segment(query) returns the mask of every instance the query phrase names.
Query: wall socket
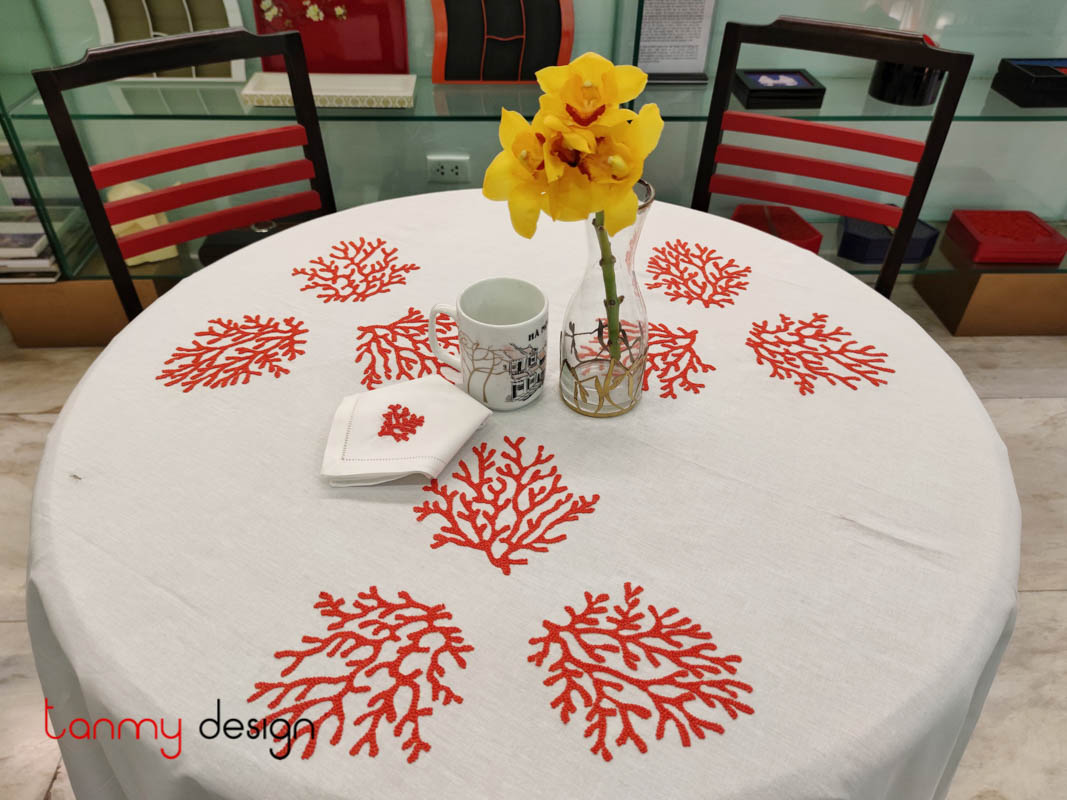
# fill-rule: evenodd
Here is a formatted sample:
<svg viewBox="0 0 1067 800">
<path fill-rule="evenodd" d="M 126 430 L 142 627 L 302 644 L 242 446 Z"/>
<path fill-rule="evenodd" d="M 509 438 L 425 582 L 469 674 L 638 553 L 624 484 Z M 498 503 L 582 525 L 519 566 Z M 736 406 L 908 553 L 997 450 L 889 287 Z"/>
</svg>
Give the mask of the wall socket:
<svg viewBox="0 0 1067 800">
<path fill-rule="evenodd" d="M 426 159 L 428 182 L 441 183 L 462 184 L 470 182 L 470 154 L 458 153 L 451 154 L 427 154 Z"/>
</svg>

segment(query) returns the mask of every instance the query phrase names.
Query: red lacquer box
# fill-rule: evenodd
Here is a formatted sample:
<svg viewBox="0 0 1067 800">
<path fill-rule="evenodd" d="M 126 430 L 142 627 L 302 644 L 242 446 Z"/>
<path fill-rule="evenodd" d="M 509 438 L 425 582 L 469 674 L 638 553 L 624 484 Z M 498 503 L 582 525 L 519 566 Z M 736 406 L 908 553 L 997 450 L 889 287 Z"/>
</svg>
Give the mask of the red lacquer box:
<svg viewBox="0 0 1067 800">
<path fill-rule="evenodd" d="M 300 31 L 309 73 L 403 74 L 409 72 L 404 0 L 336 0 L 312 2 L 297 0 L 254 0 L 251 4 L 255 17 L 257 32 L 263 34 L 294 30 Z M 262 59 L 265 71 L 285 71 L 284 56 L 270 56 Z"/>
<path fill-rule="evenodd" d="M 771 234 L 812 252 L 818 253 L 822 238 L 822 234 L 789 207 L 751 204 L 739 204 L 732 215 L 731 219 Z"/>
<path fill-rule="evenodd" d="M 1067 239 L 1032 212 L 1013 210 L 955 210 L 944 232 L 972 262 L 980 263 L 1041 264 L 1059 264 L 1067 253 Z"/>
</svg>

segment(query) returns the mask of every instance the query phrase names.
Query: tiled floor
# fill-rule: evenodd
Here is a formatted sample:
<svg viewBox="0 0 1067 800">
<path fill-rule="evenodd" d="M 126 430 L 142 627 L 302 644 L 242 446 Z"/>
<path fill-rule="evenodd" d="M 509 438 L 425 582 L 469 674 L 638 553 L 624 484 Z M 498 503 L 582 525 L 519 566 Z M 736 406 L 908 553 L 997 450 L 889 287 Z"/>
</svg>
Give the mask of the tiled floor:
<svg viewBox="0 0 1067 800">
<path fill-rule="evenodd" d="M 948 800 L 1059 800 L 1067 794 L 1067 337 L 955 338 L 949 335 L 908 284 L 898 287 L 894 299 L 952 355 L 982 397 L 1010 452 L 1023 508 L 1023 532 L 1020 609 L 1016 630 L 976 731 L 957 774 Z M 41 695 L 30 654 L 23 601 L 29 508 L 34 475 L 47 432 L 68 393 L 98 352 L 93 349 L 18 350 L 0 325 L 0 798 L 6 800 L 72 799 L 55 743 L 44 737 Z"/>
</svg>

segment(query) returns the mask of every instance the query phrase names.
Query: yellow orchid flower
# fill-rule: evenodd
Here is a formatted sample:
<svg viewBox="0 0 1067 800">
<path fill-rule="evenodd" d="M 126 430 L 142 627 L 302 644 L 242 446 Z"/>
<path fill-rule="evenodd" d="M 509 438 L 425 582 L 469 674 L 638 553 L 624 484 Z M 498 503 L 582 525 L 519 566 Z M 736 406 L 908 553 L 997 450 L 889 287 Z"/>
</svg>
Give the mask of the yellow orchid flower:
<svg viewBox="0 0 1067 800">
<path fill-rule="evenodd" d="M 567 65 L 542 68 L 535 75 L 541 88 L 545 93 L 541 108 L 579 127 L 588 127 L 594 124 L 612 126 L 633 116 L 632 112 L 618 108 L 621 104 L 637 97 L 647 83 L 647 75 L 636 66 L 623 65 L 617 66 L 597 53 L 587 52 Z"/>
<path fill-rule="evenodd" d="M 526 238 L 532 238 L 542 208 L 548 206 L 544 196 L 547 186 L 542 145 L 543 141 L 525 119 L 516 112 L 502 109 L 499 137 L 503 151 L 496 156 L 487 169 L 483 183 L 483 195 L 492 200 L 507 201 L 512 225 L 517 232 Z"/>
<path fill-rule="evenodd" d="M 600 266 L 603 273 L 610 364 L 619 364 L 622 360 L 620 303 L 614 271 L 615 260 L 609 238 L 635 222 L 639 203 L 633 187 L 643 174 L 645 160 L 657 145 L 664 125 L 656 104 L 645 104 L 638 114 L 620 105 L 634 99 L 643 89 L 648 77 L 637 66 L 616 66 L 597 54 L 587 52 L 566 66 L 546 67 L 535 74 L 544 94 L 540 99 L 539 110 L 531 124 L 515 112 L 502 109 L 499 136 L 502 149 L 489 166 L 483 181 L 483 195 L 492 200 L 507 200 L 513 228 L 523 237 L 533 237 L 541 211 L 562 222 L 591 220 L 601 253 Z"/>
<path fill-rule="evenodd" d="M 597 152 L 583 159 L 582 168 L 591 177 L 594 209 L 604 211 L 606 229 L 611 236 L 634 222 L 638 206 L 637 197 L 632 188 L 643 174 L 644 162 L 658 143 L 663 127 L 663 122 L 656 104 L 648 104 L 643 107 L 635 120 L 612 129 L 611 134 L 598 140 Z"/>
</svg>

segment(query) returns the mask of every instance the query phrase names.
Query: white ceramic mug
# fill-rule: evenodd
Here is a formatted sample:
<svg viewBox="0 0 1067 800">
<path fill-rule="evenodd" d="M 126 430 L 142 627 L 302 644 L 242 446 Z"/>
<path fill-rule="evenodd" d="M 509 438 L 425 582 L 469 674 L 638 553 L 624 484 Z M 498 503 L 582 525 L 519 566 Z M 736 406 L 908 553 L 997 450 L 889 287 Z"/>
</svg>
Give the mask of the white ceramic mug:
<svg viewBox="0 0 1067 800">
<path fill-rule="evenodd" d="M 429 312 L 429 337 L 432 350 L 438 359 L 461 372 L 461 379 L 457 384 L 477 400 L 495 410 L 512 410 L 525 406 L 539 396 L 544 385 L 547 347 L 548 303 L 542 291 L 529 282 L 510 277 L 496 277 L 475 282 L 461 293 L 455 305 L 437 304 Z M 437 339 L 435 325 L 437 315 L 451 316 L 458 325 L 459 358 L 443 350 Z"/>
</svg>

